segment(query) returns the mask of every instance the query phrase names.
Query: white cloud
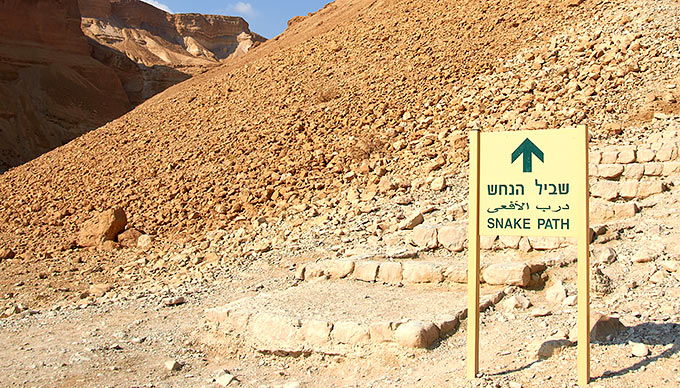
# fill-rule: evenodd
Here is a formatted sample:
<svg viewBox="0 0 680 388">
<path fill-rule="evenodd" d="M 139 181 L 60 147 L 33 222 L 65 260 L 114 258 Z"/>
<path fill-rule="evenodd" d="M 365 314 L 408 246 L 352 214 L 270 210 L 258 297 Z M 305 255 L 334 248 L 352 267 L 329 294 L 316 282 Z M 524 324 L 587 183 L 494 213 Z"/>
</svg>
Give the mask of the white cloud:
<svg viewBox="0 0 680 388">
<path fill-rule="evenodd" d="M 140 0 L 142 1 L 151 5 L 152 5 L 157 8 L 169 13 L 173 13 L 173 11 L 166 5 L 155 0 Z"/>
<path fill-rule="evenodd" d="M 251 3 L 241 2 L 237 2 L 236 4 L 229 4 L 228 11 L 232 12 L 239 16 L 250 17 L 254 17 L 257 13 Z"/>
</svg>

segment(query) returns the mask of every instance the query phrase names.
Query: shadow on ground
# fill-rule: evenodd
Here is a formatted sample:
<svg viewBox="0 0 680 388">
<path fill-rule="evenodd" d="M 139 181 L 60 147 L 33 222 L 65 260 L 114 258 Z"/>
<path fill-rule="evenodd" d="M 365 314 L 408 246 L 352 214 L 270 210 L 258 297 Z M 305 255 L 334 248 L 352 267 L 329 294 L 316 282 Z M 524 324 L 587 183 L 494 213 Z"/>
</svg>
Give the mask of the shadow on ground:
<svg viewBox="0 0 680 388">
<path fill-rule="evenodd" d="M 592 377 L 591 381 L 603 380 L 624 375 L 638 370 L 662 359 L 667 359 L 680 352 L 680 323 L 643 323 L 638 325 L 628 327 L 624 330 L 615 338 L 611 341 L 591 341 L 591 344 L 596 344 L 601 346 L 622 345 L 626 345 L 632 342 L 643 343 L 649 346 L 653 346 L 664 345 L 669 346 L 660 354 L 649 356 L 639 360 L 634 364 L 619 370 L 613 371 L 606 371 L 600 376 Z M 517 368 L 501 371 L 487 376 L 503 376 L 511 374 L 527 369 L 537 363 L 543 361 L 539 359 Z"/>
<path fill-rule="evenodd" d="M 631 365 L 622 369 L 613 371 L 606 371 L 600 376 L 593 377 L 592 381 L 604 380 L 609 378 L 621 376 L 641 369 L 659 360 L 669 358 L 680 352 L 680 324 L 676 323 L 654 323 L 649 322 L 629 327 L 612 341 L 608 342 L 592 342 L 603 346 L 614 345 L 624 345 L 632 342 L 643 343 L 650 346 L 666 345 L 667 347 L 663 352 L 643 358 Z"/>
</svg>

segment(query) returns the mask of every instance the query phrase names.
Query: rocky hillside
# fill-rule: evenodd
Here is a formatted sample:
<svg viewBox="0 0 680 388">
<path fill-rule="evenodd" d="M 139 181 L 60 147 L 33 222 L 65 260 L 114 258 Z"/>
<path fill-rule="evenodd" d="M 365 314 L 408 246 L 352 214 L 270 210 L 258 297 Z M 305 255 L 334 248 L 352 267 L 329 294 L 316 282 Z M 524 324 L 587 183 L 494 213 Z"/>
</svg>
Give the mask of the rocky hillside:
<svg viewBox="0 0 680 388">
<path fill-rule="evenodd" d="M 132 103 L 136 105 L 168 87 L 193 75 L 201 73 L 228 57 L 242 55 L 254 45 L 263 42 L 264 38 L 250 31 L 247 22 L 239 17 L 193 14 L 169 14 L 139 0 L 78 0 L 82 16 L 82 30 L 90 40 L 96 58 L 116 70 Z"/>
<path fill-rule="evenodd" d="M 136 105 L 170 86 L 217 65 L 227 57 L 244 53 L 254 44 L 265 39 L 250 32 L 247 23 L 241 18 L 206 15 L 170 15 L 141 1 L 78 0 L 42 1 L 5 1 L 0 2 L 0 102 L 0 172 L 34 158 L 122 115 Z"/>
<path fill-rule="evenodd" d="M 482 236 L 481 376 L 465 380 L 468 186 L 467 135 L 470 128 L 492 131 L 586 126 L 590 129 L 591 315 L 592 387 L 676 387 L 680 382 L 680 111 L 678 88 L 680 61 L 680 3 L 676 0 L 545 0 L 432 2 L 405 0 L 338 0 L 312 15 L 293 19 L 285 33 L 221 67 L 169 88 L 123 117 L 0 177 L 0 364 L 8 366 L 0 385 L 74 386 L 85 381 L 92 385 L 314 387 L 576 387 L 577 255 L 573 240 L 559 237 Z"/>
<path fill-rule="evenodd" d="M 645 96 L 664 82 L 656 74 L 673 74 L 675 41 L 660 37 L 678 33 L 665 26 L 665 19 L 652 22 L 646 8 L 629 13 L 611 11 L 611 23 L 599 24 L 595 16 L 616 9 L 619 3 L 521 1 L 416 5 L 406 2 L 339 1 L 293 25 L 280 38 L 214 72 L 166 92 L 122 118 L 17 171 L 2 176 L 0 186 L 17 188 L 0 207 L 7 230 L 26 229 L 26 233 L 11 237 L 18 245 L 69 246 L 75 233 L 92 212 L 118 204 L 126 208 L 135 227 L 167 237 L 177 233 L 196 235 L 215 226 L 234 225 L 234 220 L 261 216 L 292 217 L 297 206 L 310 205 L 327 196 L 335 196 L 351 187 L 362 192 L 377 192 L 377 183 L 384 174 L 395 176 L 402 186 L 419 188 L 429 179 L 456 175 L 466 158 L 466 129 L 471 126 L 510 128 L 558 127 L 575 124 L 588 124 L 596 134 L 607 130 L 605 123 L 636 120 L 636 112 L 644 112 Z M 664 89 L 651 103 L 675 104 L 674 89 Z M 434 165 L 446 168 L 432 176 Z"/>
</svg>

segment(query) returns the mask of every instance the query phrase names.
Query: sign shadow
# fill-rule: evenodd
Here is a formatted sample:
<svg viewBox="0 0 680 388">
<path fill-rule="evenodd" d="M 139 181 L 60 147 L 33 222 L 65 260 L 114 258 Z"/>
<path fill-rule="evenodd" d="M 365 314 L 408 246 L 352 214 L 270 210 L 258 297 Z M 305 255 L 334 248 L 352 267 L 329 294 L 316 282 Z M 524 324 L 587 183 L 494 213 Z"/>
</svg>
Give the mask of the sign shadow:
<svg viewBox="0 0 680 388">
<path fill-rule="evenodd" d="M 650 346 L 665 345 L 671 345 L 671 347 L 666 349 L 661 354 L 646 357 L 639 359 L 631 359 L 631 361 L 639 360 L 631 365 L 621 369 L 612 371 L 605 371 L 599 376 L 593 376 L 592 381 L 601 381 L 631 373 L 662 359 L 667 359 L 680 352 L 680 324 L 674 323 L 658 323 L 647 322 L 636 325 L 627 327 L 627 333 L 641 333 L 634 342 L 643 343 Z M 630 336 L 620 334 L 611 341 L 592 341 L 592 343 L 603 345 L 622 345 L 631 342 Z M 665 333 L 660 335 L 659 333 Z"/>
</svg>

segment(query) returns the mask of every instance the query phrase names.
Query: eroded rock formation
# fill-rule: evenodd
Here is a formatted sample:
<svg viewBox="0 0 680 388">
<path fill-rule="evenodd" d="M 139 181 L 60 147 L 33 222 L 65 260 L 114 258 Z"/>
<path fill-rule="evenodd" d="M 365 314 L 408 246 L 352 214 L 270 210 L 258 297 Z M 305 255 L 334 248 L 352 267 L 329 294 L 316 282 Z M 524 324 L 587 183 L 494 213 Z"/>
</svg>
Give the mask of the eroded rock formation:
<svg viewBox="0 0 680 388">
<path fill-rule="evenodd" d="M 219 64 L 221 60 L 242 53 L 265 38 L 251 32 L 243 18 L 194 14 L 172 15 L 137 0 L 0 0 L 0 173 L 34 158 L 120 116 L 152 96 L 179 82 Z"/>
<path fill-rule="evenodd" d="M 130 109 L 130 104 L 119 79 L 113 70 L 90 56 L 91 50 L 80 29 L 80 16 L 77 0 L 0 0 L 0 171 L 25 162 L 123 114 Z"/>
<path fill-rule="evenodd" d="M 136 105 L 174 84 L 204 71 L 230 56 L 243 54 L 256 43 L 264 41 L 262 37 L 251 32 L 246 21 L 239 17 L 193 14 L 169 14 L 139 0 L 79 0 L 82 17 L 82 28 L 94 49 L 95 57 L 116 70 L 120 77 L 131 102 Z"/>
</svg>

